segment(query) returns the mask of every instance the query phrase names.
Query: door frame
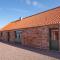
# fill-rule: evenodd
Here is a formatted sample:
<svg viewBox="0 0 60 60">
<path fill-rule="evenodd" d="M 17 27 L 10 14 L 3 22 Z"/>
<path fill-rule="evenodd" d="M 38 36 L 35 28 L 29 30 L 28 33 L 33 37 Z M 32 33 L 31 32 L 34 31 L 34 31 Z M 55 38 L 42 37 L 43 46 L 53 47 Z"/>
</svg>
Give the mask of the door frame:
<svg viewBox="0 0 60 60">
<path fill-rule="evenodd" d="M 8 37 L 8 41 L 9 43 L 10 36 L 10 32 L 7 32 Z"/>
<path fill-rule="evenodd" d="M 58 34 L 59 32 L 59 28 L 49 28 L 49 49 L 52 50 L 51 47 L 51 30 L 58 30 Z M 58 51 L 59 49 L 59 43 L 58 44 Z M 59 38 L 58 37 L 58 42 L 59 42 Z"/>
<path fill-rule="evenodd" d="M 17 30 L 16 29 L 15 34 L 16 38 L 15 36 L 15 42 L 17 43 L 21 43 L 21 32 L 23 31 Z M 17 34 L 19 34 L 19 38 L 16 37 L 18 37 Z"/>
</svg>

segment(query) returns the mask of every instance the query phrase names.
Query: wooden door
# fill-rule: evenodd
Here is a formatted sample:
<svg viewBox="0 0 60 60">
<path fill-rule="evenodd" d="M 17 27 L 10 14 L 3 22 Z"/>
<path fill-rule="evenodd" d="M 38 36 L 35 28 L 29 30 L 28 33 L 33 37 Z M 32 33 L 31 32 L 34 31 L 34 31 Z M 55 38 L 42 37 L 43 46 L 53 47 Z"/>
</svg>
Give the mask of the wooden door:
<svg viewBox="0 0 60 60">
<path fill-rule="evenodd" d="M 59 33 L 58 29 L 51 29 L 50 32 L 50 43 L 49 41 L 50 45 L 50 49 L 53 50 L 58 50 L 59 46 L 59 42 L 58 44 L 59 38 Z"/>
</svg>

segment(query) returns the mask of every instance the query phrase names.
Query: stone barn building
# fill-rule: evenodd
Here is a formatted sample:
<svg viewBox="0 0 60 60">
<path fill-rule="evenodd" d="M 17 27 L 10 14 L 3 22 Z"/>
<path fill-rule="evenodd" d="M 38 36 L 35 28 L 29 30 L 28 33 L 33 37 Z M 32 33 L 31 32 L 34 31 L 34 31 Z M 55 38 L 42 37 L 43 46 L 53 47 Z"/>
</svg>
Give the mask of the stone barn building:
<svg viewBox="0 0 60 60">
<path fill-rule="evenodd" d="M 0 30 L 0 40 L 8 42 L 14 42 L 12 43 L 16 42 L 26 46 L 37 48 L 41 49 L 54 50 L 60 50 L 60 7 L 56 7 L 58 8 L 51 9 L 47 11 L 42 12 L 28 17 L 24 18 L 20 20 L 17 20 L 8 24 L 3 28 Z"/>
</svg>

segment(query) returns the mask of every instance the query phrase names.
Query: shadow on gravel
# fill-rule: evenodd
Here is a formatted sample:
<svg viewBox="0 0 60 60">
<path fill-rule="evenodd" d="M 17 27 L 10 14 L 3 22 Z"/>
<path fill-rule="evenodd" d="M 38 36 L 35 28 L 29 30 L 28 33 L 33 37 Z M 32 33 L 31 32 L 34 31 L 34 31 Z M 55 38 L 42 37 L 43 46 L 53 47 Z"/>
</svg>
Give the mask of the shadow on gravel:
<svg viewBox="0 0 60 60">
<path fill-rule="evenodd" d="M 13 43 L 0 41 L 1 42 L 12 46 L 24 49 L 35 52 L 36 53 L 42 54 L 48 56 L 53 57 L 59 60 L 60 60 L 60 52 L 56 51 L 51 51 L 40 49 L 30 47 L 21 45 L 22 44 L 17 43 Z"/>
</svg>

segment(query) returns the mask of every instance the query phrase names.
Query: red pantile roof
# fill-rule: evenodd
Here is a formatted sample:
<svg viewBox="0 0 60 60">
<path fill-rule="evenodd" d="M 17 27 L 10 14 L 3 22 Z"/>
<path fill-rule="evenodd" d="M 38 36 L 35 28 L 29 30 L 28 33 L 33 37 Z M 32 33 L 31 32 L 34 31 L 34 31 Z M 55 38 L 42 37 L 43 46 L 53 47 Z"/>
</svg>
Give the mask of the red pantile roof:
<svg viewBox="0 0 60 60">
<path fill-rule="evenodd" d="M 33 15 L 22 19 L 23 20 L 18 20 L 10 23 L 3 28 L 1 29 L 4 30 L 9 30 L 14 29 L 25 28 L 32 27 L 41 26 L 53 24 L 56 24 L 60 22 L 60 7 L 59 7 L 52 9 L 44 12 Z"/>
</svg>

